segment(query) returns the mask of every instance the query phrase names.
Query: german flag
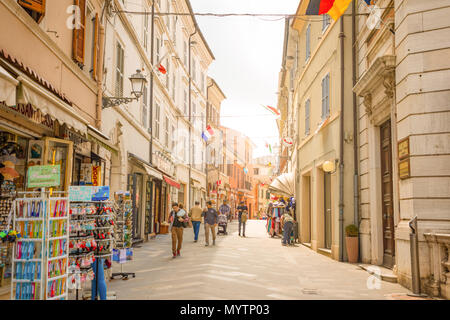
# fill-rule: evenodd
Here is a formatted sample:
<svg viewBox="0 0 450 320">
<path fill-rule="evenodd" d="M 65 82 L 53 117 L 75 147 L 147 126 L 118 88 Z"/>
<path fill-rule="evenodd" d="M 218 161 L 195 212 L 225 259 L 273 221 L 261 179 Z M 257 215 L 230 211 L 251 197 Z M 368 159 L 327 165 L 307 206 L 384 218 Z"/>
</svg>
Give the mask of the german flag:
<svg viewBox="0 0 450 320">
<path fill-rule="evenodd" d="M 341 15 L 345 12 L 352 0 L 310 0 L 306 13 L 306 15 L 318 15 L 327 14 L 334 20 L 338 20 Z"/>
</svg>

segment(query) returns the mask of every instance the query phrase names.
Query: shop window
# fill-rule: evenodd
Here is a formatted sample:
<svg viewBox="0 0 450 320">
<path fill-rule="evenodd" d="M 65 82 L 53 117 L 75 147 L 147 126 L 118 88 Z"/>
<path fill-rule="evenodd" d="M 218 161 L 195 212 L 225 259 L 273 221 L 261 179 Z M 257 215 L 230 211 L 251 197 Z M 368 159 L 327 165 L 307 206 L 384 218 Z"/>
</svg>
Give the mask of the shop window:
<svg viewBox="0 0 450 320">
<path fill-rule="evenodd" d="M 46 0 L 18 0 L 18 4 L 23 7 L 26 12 L 38 23 L 40 23 L 45 15 L 46 4 Z"/>
<path fill-rule="evenodd" d="M 4 131 L 0 131 L 0 162 L 1 166 L 0 171 L 0 192 L 2 196 L 6 195 L 7 196 L 12 194 L 16 191 L 21 191 L 25 190 L 25 186 L 27 165 L 28 165 L 26 160 L 27 156 L 28 140 L 14 134 Z M 40 153 L 44 152 L 41 148 Z"/>
<path fill-rule="evenodd" d="M 68 190 L 70 183 L 70 179 L 72 176 L 73 146 L 73 142 L 65 140 L 53 138 L 46 137 L 44 141 L 45 141 L 45 146 L 44 165 L 61 165 L 61 180 L 60 178 L 61 183 L 59 187 L 54 188 L 54 190 L 59 191 Z"/>
</svg>

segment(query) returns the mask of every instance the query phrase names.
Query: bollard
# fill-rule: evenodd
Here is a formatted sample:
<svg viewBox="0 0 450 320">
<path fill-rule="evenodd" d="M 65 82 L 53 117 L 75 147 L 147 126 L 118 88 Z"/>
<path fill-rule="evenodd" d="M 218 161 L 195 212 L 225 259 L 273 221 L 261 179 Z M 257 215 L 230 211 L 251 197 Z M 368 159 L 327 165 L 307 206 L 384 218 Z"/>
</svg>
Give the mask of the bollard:
<svg viewBox="0 0 450 320">
<path fill-rule="evenodd" d="M 412 286 L 412 293 L 407 295 L 419 297 L 424 297 L 427 295 L 421 294 L 420 283 L 419 257 L 418 235 L 417 232 L 417 215 L 409 221 L 409 227 L 411 228 L 410 239 L 411 264 Z"/>
</svg>

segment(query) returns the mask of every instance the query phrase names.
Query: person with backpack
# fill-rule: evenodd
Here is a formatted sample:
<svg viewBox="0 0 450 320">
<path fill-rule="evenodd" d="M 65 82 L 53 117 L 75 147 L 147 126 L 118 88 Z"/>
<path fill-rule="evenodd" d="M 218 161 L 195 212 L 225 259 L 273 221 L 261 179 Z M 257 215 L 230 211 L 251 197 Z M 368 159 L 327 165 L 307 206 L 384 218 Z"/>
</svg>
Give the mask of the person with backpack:
<svg viewBox="0 0 450 320">
<path fill-rule="evenodd" d="M 243 237 L 247 237 L 245 236 L 245 232 L 246 222 L 248 218 L 248 208 L 245 204 L 244 201 L 241 201 L 239 206 L 237 208 L 238 212 L 239 230 L 239 236 L 241 236 L 241 225 L 242 227 L 242 233 Z"/>
</svg>

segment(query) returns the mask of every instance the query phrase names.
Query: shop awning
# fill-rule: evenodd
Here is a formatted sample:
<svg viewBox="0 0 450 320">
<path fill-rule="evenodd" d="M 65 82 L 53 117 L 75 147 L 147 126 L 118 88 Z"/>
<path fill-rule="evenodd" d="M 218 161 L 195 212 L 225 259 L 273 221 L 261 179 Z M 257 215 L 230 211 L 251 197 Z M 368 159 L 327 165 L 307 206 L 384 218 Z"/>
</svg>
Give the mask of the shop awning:
<svg viewBox="0 0 450 320">
<path fill-rule="evenodd" d="M 170 185 L 178 189 L 180 189 L 180 187 L 181 187 L 179 183 L 166 176 L 164 176 L 164 180 Z"/>
<path fill-rule="evenodd" d="M 69 105 L 26 77 L 21 75 L 17 78 L 20 80 L 20 87 L 18 99 L 24 101 L 16 101 L 22 103 L 29 104 L 38 109 L 45 115 L 49 115 L 54 120 L 58 121 L 61 125 L 65 124 L 69 127 L 78 132 L 85 135 L 87 134 L 87 126 L 88 122 L 83 118 Z"/>
<path fill-rule="evenodd" d="M 295 192 L 295 174 L 293 173 L 285 173 L 283 174 L 282 174 L 276 178 L 274 180 L 269 187 L 270 190 L 276 193 L 279 193 L 290 197 L 294 196 Z"/>
<path fill-rule="evenodd" d="M 148 175 L 152 176 L 160 180 L 163 180 L 163 175 L 158 171 L 149 166 L 144 164 L 144 167 Z"/>
<path fill-rule="evenodd" d="M 16 105 L 16 88 L 19 83 L 16 79 L 11 76 L 5 69 L 0 66 L 0 102 L 5 102 L 7 106 L 11 106 Z"/>
<path fill-rule="evenodd" d="M 101 145 L 106 149 L 112 152 L 118 153 L 119 149 L 111 143 L 110 139 L 98 130 L 90 125 L 88 125 L 88 138 L 89 140 L 93 140 Z"/>
</svg>

